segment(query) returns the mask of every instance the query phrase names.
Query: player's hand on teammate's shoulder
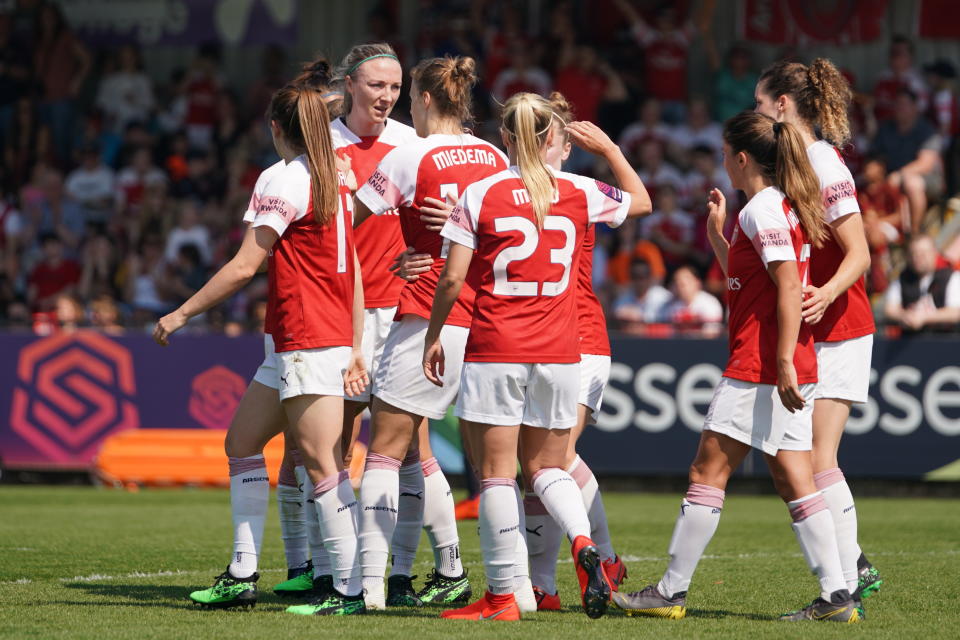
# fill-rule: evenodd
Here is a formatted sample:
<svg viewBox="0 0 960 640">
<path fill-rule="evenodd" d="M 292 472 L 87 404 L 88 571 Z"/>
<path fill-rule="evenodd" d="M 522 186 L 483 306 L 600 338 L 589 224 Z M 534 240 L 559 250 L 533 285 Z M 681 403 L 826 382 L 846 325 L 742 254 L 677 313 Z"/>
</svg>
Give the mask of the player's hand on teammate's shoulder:
<svg viewBox="0 0 960 640">
<path fill-rule="evenodd" d="M 336 167 L 344 176 L 349 190 L 353 193 L 357 191 L 359 187 L 356 176 L 352 169 L 352 165 L 349 155 L 337 153 L 335 159 Z"/>
<path fill-rule="evenodd" d="M 571 139 L 576 145 L 593 154 L 602 156 L 617 148 L 617 146 L 603 130 L 593 123 L 588 121 L 574 121 L 567 125 L 565 129 Z"/>
</svg>

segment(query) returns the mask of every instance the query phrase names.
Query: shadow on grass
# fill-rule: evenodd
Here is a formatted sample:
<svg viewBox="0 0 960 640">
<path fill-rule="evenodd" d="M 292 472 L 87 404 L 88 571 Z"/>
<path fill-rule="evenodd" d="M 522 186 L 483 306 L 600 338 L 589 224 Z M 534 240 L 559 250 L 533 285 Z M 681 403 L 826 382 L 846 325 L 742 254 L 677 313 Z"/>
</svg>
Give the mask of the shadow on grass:
<svg viewBox="0 0 960 640">
<path fill-rule="evenodd" d="M 776 616 L 753 613 L 735 612 L 723 610 L 688 609 L 687 617 L 710 619 L 739 618 L 743 619 L 761 621 L 776 621 Z"/>
</svg>

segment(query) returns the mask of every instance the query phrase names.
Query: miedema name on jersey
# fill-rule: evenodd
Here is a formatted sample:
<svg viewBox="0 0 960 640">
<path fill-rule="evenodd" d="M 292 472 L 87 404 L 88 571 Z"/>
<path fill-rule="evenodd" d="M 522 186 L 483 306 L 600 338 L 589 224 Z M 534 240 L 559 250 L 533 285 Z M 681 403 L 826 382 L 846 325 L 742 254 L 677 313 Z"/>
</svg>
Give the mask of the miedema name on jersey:
<svg viewBox="0 0 960 640">
<path fill-rule="evenodd" d="M 493 151 L 480 148 L 455 149 L 443 149 L 431 155 L 437 169 L 441 170 L 450 166 L 470 164 L 484 164 L 495 167 L 498 166 L 497 157 Z"/>
</svg>

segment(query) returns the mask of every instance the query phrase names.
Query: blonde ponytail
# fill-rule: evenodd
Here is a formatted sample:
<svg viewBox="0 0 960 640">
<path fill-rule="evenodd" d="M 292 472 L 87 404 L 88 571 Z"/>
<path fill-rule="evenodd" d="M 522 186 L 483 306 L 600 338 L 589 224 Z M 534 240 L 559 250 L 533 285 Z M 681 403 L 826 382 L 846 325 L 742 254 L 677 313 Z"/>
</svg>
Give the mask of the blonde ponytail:
<svg viewBox="0 0 960 640">
<path fill-rule="evenodd" d="M 530 93 L 521 93 L 513 96 L 505 103 L 503 115 L 503 128 L 511 138 L 516 150 L 517 163 L 522 181 L 528 193 L 539 228 L 543 229 L 543 221 L 549 212 L 557 190 L 557 180 L 548 168 L 541 154 L 541 150 L 550 131 L 554 114 L 552 106 L 548 101 L 538 95 Z"/>
</svg>

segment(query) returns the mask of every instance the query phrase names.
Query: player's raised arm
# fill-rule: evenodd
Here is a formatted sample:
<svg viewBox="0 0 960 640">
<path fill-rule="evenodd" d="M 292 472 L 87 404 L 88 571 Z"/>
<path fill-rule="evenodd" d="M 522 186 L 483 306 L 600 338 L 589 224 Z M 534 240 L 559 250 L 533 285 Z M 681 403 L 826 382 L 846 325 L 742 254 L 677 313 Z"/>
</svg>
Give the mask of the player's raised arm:
<svg viewBox="0 0 960 640">
<path fill-rule="evenodd" d="M 575 144 L 587 151 L 604 158 L 609 165 L 613 174 L 622 190 L 631 195 L 631 202 L 626 217 L 644 216 L 652 212 L 652 203 L 646 188 L 639 176 L 629 163 L 618 145 L 611 140 L 599 127 L 589 121 L 577 121 L 567 125 L 566 130 Z"/>
</svg>

